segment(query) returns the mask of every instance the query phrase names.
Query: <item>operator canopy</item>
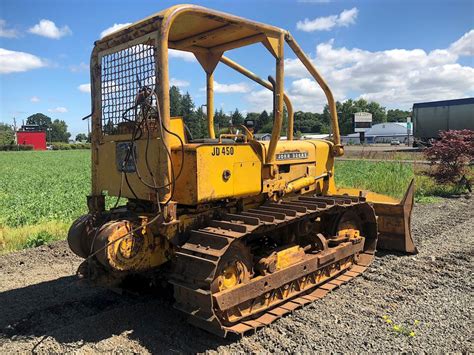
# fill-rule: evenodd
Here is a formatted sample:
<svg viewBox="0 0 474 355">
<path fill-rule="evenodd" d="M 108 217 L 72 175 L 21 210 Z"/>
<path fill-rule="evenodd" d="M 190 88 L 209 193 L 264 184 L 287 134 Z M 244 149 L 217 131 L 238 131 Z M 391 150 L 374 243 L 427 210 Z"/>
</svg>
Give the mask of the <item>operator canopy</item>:
<svg viewBox="0 0 474 355">
<path fill-rule="evenodd" d="M 143 20 L 111 34 L 96 42 L 99 47 L 116 39 L 122 42 L 133 33 L 133 38 L 137 38 L 137 31 L 146 34 L 155 30 L 159 30 L 162 23 L 161 32 L 162 36 L 168 35 L 169 47 L 189 51 L 210 50 L 214 52 L 221 52 L 248 44 L 267 41 L 267 37 L 276 38 L 287 31 L 268 25 L 194 5 L 178 5 L 164 10 Z M 264 43 L 267 47 L 272 46 L 268 43 Z M 272 47 L 271 52 L 275 52 Z"/>
</svg>

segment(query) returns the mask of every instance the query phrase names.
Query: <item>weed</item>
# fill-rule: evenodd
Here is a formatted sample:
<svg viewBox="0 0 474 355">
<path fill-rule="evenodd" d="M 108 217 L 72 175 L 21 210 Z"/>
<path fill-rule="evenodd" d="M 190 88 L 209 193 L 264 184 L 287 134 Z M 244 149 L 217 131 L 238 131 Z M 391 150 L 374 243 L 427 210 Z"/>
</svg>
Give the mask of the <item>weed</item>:
<svg viewBox="0 0 474 355">
<path fill-rule="evenodd" d="M 385 322 L 387 324 L 390 326 L 390 330 L 398 335 L 402 335 L 410 337 L 414 337 L 415 335 L 415 329 L 420 323 L 419 319 L 414 321 L 412 326 L 407 326 L 398 324 L 394 324 L 394 322 L 386 315 L 382 316 L 382 318 Z"/>
<path fill-rule="evenodd" d="M 44 232 L 52 236 L 51 241 L 64 239 L 70 226 L 70 221 L 48 221 L 32 225 L 28 225 L 17 227 L 0 226 L 0 255 L 5 253 L 24 248 L 28 240 L 42 232 Z"/>
<path fill-rule="evenodd" d="M 26 241 L 24 245 L 24 248 L 31 248 L 40 246 L 46 244 L 50 243 L 54 238 L 54 236 L 45 231 L 44 231 L 39 232 L 39 233 L 29 237 Z"/>
</svg>

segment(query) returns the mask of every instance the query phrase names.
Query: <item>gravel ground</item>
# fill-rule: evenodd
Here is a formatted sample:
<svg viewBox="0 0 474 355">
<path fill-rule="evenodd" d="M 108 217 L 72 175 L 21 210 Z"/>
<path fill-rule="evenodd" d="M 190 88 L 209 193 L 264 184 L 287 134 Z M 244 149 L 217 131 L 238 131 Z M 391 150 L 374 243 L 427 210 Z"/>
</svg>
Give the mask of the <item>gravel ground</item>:
<svg viewBox="0 0 474 355">
<path fill-rule="evenodd" d="M 242 338 L 221 339 L 188 325 L 184 316 L 172 308 L 172 301 L 169 295 L 119 295 L 108 290 L 88 287 L 80 282 L 73 275 L 81 260 L 70 253 L 65 241 L 0 257 L 0 353 L 33 351 L 48 352 L 161 352 L 322 352 L 332 351 L 339 352 L 474 352 L 471 326 L 473 307 L 471 293 L 473 289 L 471 260 L 474 242 L 474 200 L 460 199 L 444 199 L 436 204 L 415 206 L 413 222 L 414 239 L 421 253 L 414 256 L 406 256 L 378 253 L 376 260 L 366 273 L 331 293 L 325 298 L 303 308 L 250 336 Z M 414 337 L 398 334 L 392 329 L 393 325 L 402 325 L 415 332 Z M 390 325 L 382 318 L 386 314 L 394 322 Z M 420 322 L 414 327 L 415 320 Z"/>
</svg>

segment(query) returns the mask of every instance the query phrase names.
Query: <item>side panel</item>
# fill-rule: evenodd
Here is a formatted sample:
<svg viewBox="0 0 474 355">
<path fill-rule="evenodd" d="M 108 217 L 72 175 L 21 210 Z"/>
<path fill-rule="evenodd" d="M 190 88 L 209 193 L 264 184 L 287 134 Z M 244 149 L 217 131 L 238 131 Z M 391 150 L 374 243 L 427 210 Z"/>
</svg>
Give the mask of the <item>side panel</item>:
<svg viewBox="0 0 474 355">
<path fill-rule="evenodd" d="M 437 107 L 430 107 L 416 108 L 414 116 L 415 117 L 414 124 L 414 136 L 418 138 L 425 138 L 438 137 L 438 133 L 441 129 L 443 131 L 448 129 L 448 123 L 449 107 L 445 106 L 439 106 Z"/>
<path fill-rule="evenodd" d="M 101 191 L 106 191 L 109 196 L 116 196 L 120 195 L 127 198 L 135 198 L 134 193 L 139 199 L 156 201 L 156 198 L 152 190 L 141 182 L 136 173 L 138 171 L 143 181 L 153 186 L 153 181 L 151 176 L 147 169 L 145 157 L 146 145 L 146 140 L 142 139 L 135 142 L 136 150 L 137 166 L 134 168 L 130 158 L 129 160 L 127 177 L 133 192 L 129 188 L 120 170 L 120 157 L 117 156 L 117 144 L 122 144 L 124 148 L 129 141 L 106 141 L 99 145 L 97 153 L 98 164 L 97 165 L 98 172 L 97 177 L 97 188 Z M 148 148 L 148 162 L 155 178 L 157 180 L 160 169 L 158 152 L 163 145 L 155 138 L 150 140 Z"/>
<path fill-rule="evenodd" d="M 250 145 L 205 145 L 189 144 L 185 146 L 183 171 L 177 181 L 173 199 L 183 205 L 196 205 L 200 203 L 214 201 L 222 199 L 256 195 L 261 192 L 261 175 L 262 167 L 260 159 Z M 176 174 L 181 165 L 182 155 L 180 148 L 175 148 L 172 153 L 173 164 Z"/>
<path fill-rule="evenodd" d="M 418 138 L 435 138 L 439 136 L 439 131 L 452 130 L 469 129 L 474 130 L 474 104 L 467 104 L 463 105 L 452 105 L 414 108 L 414 136 Z"/>
<path fill-rule="evenodd" d="M 329 173 L 331 177 L 318 179 L 315 183 L 310 185 L 299 191 L 299 193 L 307 193 L 311 192 L 320 193 L 327 193 L 330 189 L 335 190 L 333 179 L 334 165 L 334 159 L 331 151 L 332 147 L 332 143 L 324 140 L 295 140 L 293 141 L 279 141 L 276 150 L 276 157 L 275 162 L 278 167 L 278 179 L 268 176 L 264 182 L 264 192 L 270 192 L 284 188 L 287 184 L 306 177 L 317 177 Z M 260 142 L 261 145 L 267 148 L 268 142 Z"/>
<path fill-rule="evenodd" d="M 467 105 L 457 105 L 449 107 L 449 119 L 448 126 L 450 130 L 460 130 L 465 129 L 474 130 L 474 104 Z"/>
<path fill-rule="evenodd" d="M 250 145 L 203 145 L 196 148 L 197 166 L 198 202 L 203 202 L 226 198 L 255 195 L 260 193 L 261 189 L 261 163 L 259 158 Z"/>
<path fill-rule="evenodd" d="M 196 205 L 198 200 L 197 189 L 197 180 L 196 151 L 194 147 L 186 146 L 184 153 L 184 162 L 181 174 L 176 181 L 176 185 L 172 200 L 176 201 L 180 204 L 189 205 Z M 176 148 L 172 150 L 172 164 L 176 175 L 181 168 L 183 157 L 183 155 L 180 148 Z"/>
</svg>

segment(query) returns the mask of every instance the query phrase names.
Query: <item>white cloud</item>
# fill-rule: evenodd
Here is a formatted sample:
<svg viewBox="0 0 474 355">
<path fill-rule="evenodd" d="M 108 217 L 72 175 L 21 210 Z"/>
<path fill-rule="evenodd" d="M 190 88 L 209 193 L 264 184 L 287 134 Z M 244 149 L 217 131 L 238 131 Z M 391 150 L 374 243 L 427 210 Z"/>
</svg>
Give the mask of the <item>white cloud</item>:
<svg viewBox="0 0 474 355">
<path fill-rule="evenodd" d="M 346 27 L 352 24 L 355 24 L 358 14 L 358 9 L 354 7 L 355 8 L 353 8 L 349 10 L 345 10 L 340 13 L 337 23 L 337 26 L 342 27 Z"/>
<path fill-rule="evenodd" d="M 60 28 L 58 28 L 54 22 L 46 19 L 42 19 L 39 23 L 29 29 L 28 32 L 41 36 L 54 39 L 59 39 L 64 36 L 72 34 L 72 32 L 67 25 Z"/>
<path fill-rule="evenodd" d="M 247 95 L 245 99 L 249 104 L 248 111 L 253 112 L 260 112 L 264 110 L 269 111 L 273 111 L 273 95 L 271 90 L 265 89 L 261 89 L 256 91 L 252 91 L 249 95 Z"/>
<path fill-rule="evenodd" d="M 18 33 L 15 29 L 8 29 L 7 27 L 7 23 L 5 20 L 1 19 L 0 20 L 0 37 L 9 38 L 14 38 L 18 37 L 19 34 Z"/>
<path fill-rule="evenodd" d="M 89 71 L 89 65 L 83 62 L 79 62 L 81 63 L 77 65 L 70 65 L 69 67 L 70 71 L 76 73 L 81 72 L 85 72 Z"/>
<path fill-rule="evenodd" d="M 100 33 L 100 37 L 101 39 L 106 36 L 123 28 L 127 26 L 131 25 L 131 23 L 125 23 L 121 24 L 115 24 L 108 28 L 104 30 Z"/>
<path fill-rule="evenodd" d="M 7 50 L 7 49 L 0 48 L 0 74 L 4 74 L 16 72 L 22 72 L 46 66 L 46 62 L 38 57 L 34 55 L 28 53 L 16 51 Z"/>
<path fill-rule="evenodd" d="M 174 58 L 181 59 L 188 62 L 193 62 L 197 61 L 193 53 L 184 51 L 181 51 L 173 49 L 169 49 L 169 50 L 168 54 L 170 58 Z"/>
<path fill-rule="evenodd" d="M 37 96 L 33 96 L 30 98 L 30 102 L 35 103 L 41 102 L 40 101 L 40 100 Z"/>
<path fill-rule="evenodd" d="M 90 83 L 86 84 L 82 84 L 78 86 L 78 90 L 85 93 L 90 93 L 91 91 L 91 87 Z"/>
<path fill-rule="evenodd" d="M 55 107 L 57 108 L 49 109 L 48 108 L 48 112 L 55 113 L 64 113 L 68 112 L 67 108 L 63 107 Z"/>
<path fill-rule="evenodd" d="M 470 56 L 474 56 L 474 29 L 473 29 L 466 33 L 459 39 L 453 43 L 452 43 L 450 47 L 450 51 L 458 55 Z"/>
<path fill-rule="evenodd" d="M 247 93 L 251 91 L 251 87 L 247 84 L 242 82 L 233 84 L 222 84 L 216 81 L 214 81 L 214 92 L 217 93 L 227 94 L 230 93 Z M 206 91 L 206 87 L 202 87 L 201 86 L 200 91 Z"/>
<path fill-rule="evenodd" d="M 320 31 L 328 31 L 336 27 L 346 27 L 352 24 L 354 24 L 358 15 L 358 10 L 355 6 L 354 8 L 347 10 L 342 11 L 339 15 L 333 15 L 325 17 L 319 17 L 312 20 L 306 18 L 302 21 L 298 21 L 296 27 L 300 30 L 307 32 Z"/>
<path fill-rule="evenodd" d="M 470 31 L 452 44 L 448 49 L 437 49 L 427 52 L 421 49 L 393 49 L 382 51 L 369 51 L 357 48 L 336 47 L 333 40 L 318 45 L 314 56 L 310 56 L 311 60 L 321 73 L 332 89 L 336 100 L 342 101 L 349 97 L 357 98 L 359 97 L 379 102 L 384 106 L 409 109 L 414 102 L 458 98 L 474 95 L 474 67 L 458 64 L 459 53 L 469 53 L 468 46 L 461 45 L 472 31 Z M 296 110 L 302 110 L 320 111 L 326 100 L 319 86 L 314 82 L 302 64 L 296 59 L 286 59 L 285 64 L 285 76 L 295 79 L 287 87 L 288 93 L 292 99 Z"/>
<path fill-rule="evenodd" d="M 187 87 L 191 84 L 188 81 L 184 80 L 177 79 L 175 78 L 171 78 L 170 81 L 169 85 L 172 86 L 183 87 Z"/>
<path fill-rule="evenodd" d="M 217 93 L 245 93 L 250 92 L 251 89 L 250 89 L 249 85 L 245 83 L 225 84 L 218 83 L 217 81 L 214 81 L 214 91 Z"/>
</svg>

